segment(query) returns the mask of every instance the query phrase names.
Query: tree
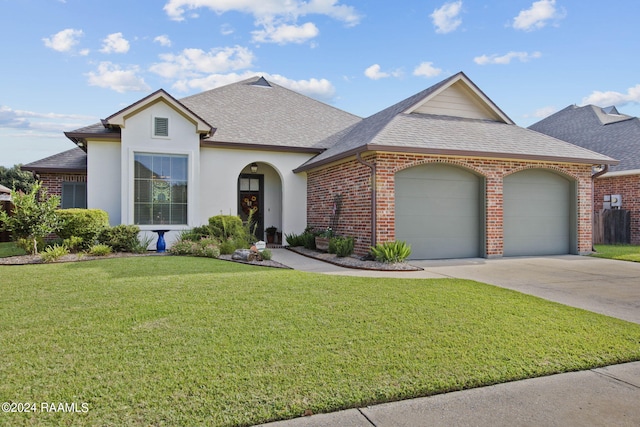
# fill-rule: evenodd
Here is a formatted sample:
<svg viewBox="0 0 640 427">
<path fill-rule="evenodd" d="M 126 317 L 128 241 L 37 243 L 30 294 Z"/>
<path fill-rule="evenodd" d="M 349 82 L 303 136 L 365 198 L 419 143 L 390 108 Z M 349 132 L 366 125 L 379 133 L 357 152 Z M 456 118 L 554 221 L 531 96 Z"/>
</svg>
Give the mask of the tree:
<svg viewBox="0 0 640 427">
<path fill-rule="evenodd" d="M 33 175 L 29 172 L 20 170 L 21 166 L 19 163 L 11 168 L 7 168 L 3 166 L 0 166 L 0 184 L 10 189 L 13 189 L 25 192 L 29 192 L 32 186 L 35 182 Z"/>
<path fill-rule="evenodd" d="M 56 213 L 57 208 L 60 202 L 60 196 L 48 195 L 46 189 L 42 189 L 42 182 L 35 182 L 28 193 L 12 190 L 12 202 L 14 206 L 11 215 L 4 211 L 0 211 L 0 228 L 5 229 L 11 232 L 14 240 L 23 239 L 27 239 L 32 245 L 27 250 L 34 254 L 38 253 L 37 245 L 39 239 L 43 239 L 48 235 L 57 231 L 59 227 L 60 221 Z"/>
</svg>

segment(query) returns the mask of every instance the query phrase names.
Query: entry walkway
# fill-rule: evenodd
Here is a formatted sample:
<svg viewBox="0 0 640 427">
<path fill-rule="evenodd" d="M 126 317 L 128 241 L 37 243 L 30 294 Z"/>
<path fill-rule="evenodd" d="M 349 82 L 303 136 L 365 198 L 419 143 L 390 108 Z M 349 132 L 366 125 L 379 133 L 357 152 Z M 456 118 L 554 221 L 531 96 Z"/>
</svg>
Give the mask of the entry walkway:
<svg viewBox="0 0 640 427">
<path fill-rule="evenodd" d="M 485 426 L 489 427 L 514 426 L 640 426 L 640 361 L 597 369 L 525 380 L 422 398 L 384 404 L 326 414 L 321 414 L 268 424 L 269 427 L 309 427 L 332 426 L 372 427 L 431 426 Z M 274 259 L 295 269 L 326 274 L 391 277 L 434 278 L 454 277 L 475 280 L 520 291 L 565 304 L 640 323 L 640 264 L 577 256 L 531 257 L 496 259 L 491 260 L 481 259 L 434 261 L 416 261 L 410 262 L 425 269 L 419 272 L 379 272 L 348 269 L 305 257 L 284 249 L 274 250 Z"/>
</svg>

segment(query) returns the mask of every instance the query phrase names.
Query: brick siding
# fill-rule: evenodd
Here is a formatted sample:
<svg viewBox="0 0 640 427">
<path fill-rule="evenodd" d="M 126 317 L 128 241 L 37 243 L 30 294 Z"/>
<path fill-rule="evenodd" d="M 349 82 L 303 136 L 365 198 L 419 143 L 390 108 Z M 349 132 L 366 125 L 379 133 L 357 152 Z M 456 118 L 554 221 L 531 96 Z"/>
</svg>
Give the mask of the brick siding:
<svg viewBox="0 0 640 427">
<path fill-rule="evenodd" d="M 578 253 L 590 253 L 592 248 L 592 186 L 590 165 L 582 165 L 546 162 L 507 161 L 491 159 L 473 159 L 415 154 L 383 153 L 370 153 L 362 159 L 376 165 L 377 217 L 376 240 L 382 242 L 395 240 L 395 175 L 398 171 L 419 165 L 437 162 L 465 168 L 485 178 L 486 184 L 486 220 L 485 227 L 486 237 L 485 256 L 498 257 L 503 255 L 503 179 L 507 176 L 529 168 L 544 168 L 561 174 L 578 183 L 577 228 Z M 330 222 L 333 199 L 336 194 L 343 194 L 343 209 L 336 233 L 356 237 L 356 254 L 365 254 L 371 244 L 371 170 L 354 159 L 308 172 L 307 223 L 313 227 L 327 227 Z"/>
<path fill-rule="evenodd" d="M 631 244 L 640 245 L 640 175 L 628 175 L 626 176 L 606 177 L 596 178 L 594 185 L 594 210 L 597 211 L 603 209 L 603 201 L 604 195 L 618 194 L 622 196 L 622 209 L 630 211 L 631 219 Z"/>
<path fill-rule="evenodd" d="M 43 187 L 47 189 L 47 192 L 51 195 L 56 195 L 62 197 L 62 187 L 63 183 L 68 182 L 87 182 L 87 178 L 86 174 L 63 174 L 45 173 L 41 173 L 39 179 L 42 183 Z"/>
</svg>

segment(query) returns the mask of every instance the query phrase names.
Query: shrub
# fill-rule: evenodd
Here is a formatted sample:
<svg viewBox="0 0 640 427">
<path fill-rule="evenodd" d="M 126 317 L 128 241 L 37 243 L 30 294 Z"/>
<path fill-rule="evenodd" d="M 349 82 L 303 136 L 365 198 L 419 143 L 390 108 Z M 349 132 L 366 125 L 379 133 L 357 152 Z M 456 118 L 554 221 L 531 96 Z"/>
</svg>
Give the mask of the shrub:
<svg viewBox="0 0 640 427">
<path fill-rule="evenodd" d="M 211 236 L 217 239 L 221 242 L 226 242 L 225 249 L 222 253 L 233 253 L 234 249 L 248 248 L 257 240 L 253 233 L 252 226 L 252 216 L 243 224 L 242 220 L 237 216 L 223 215 L 220 215 L 209 218 L 209 228 L 211 232 Z M 221 244 L 221 251 L 223 250 Z"/>
<path fill-rule="evenodd" d="M 209 218 L 209 229 L 212 237 L 215 237 L 222 241 L 239 236 L 244 235 L 243 223 L 239 216 L 225 215 L 217 215 Z"/>
<path fill-rule="evenodd" d="M 92 256 L 105 256 L 112 253 L 112 249 L 111 246 L 104 244 L 98 244 L 94 245 L 89 249 L 88 254 Z"/>
<path fill-rule="evenodd" d="M 103 230 L 98 239 L 99 242 L 111 246 L 114 251 L 119 252 L 135 252 L 140 250 L 141 243 L 138 237 L 140 230 L 137 225 L 119 225 Z M 144 249 L 146 251 L 146 245 Z"/>
<path fill-rule="evenodd" d="M 235 250 L 240 248 L 237 248 L 235 243 L 232 241 L 227 240 L 220 243 L 219 248 L 221 254 L 230 255 L 228 254 L 233 254 Z"/>
<path fill-rule="evenodd" d="M 84 241 L 82 237 L 75 236 L 71 236 L 71 237 L 64 239 L 62 243 L 65 246 L 72 252 L 77 252 L 83 249 L 84 247 Z"/>
<path fill-rule="evenodd" d="M 193 241 L 186 239 L 188 240 L 180 240 L 174 243 L 168 250 L 169 253 L 173 255 L 192 255 L 194 251 L 194 247 L 196 247 L 197 243 Z"/>
<path fill-rule="evenodd" d="M 306 231 L 300 236 L 302 240 L 302 244 L 306 249 L 315 250 L 316 248 L 315 240 L 316 234 L 312 232 Z"/>
<path fill-rule="evenodd" d="M 208 225 L 203 226 L 195 227 L 190 230 L 183 231 L 180 235 L 180 240 L 188 240 L 196 242 L 200 241 L 202 238 L 206 238 L 212 235 L 211 230 Z"/>
<path fill-rule="evenodd" d="M 267 249 L 264 249 L 261 253 L 262 259 L 265 260 L 271 260 L 272 258 L 272 254 L 271 250 Z"/>
<path fill-rule="evenodd" d="M 196 250 L 194 254 L 195 256 L 213 258 L 218 258 L 220 255 L 220 251 L 217 245 L 211 244 L 205 244 L 199 243 L 201 244 L 196 244 Z"/>
<path fill-rule="evenodd" d="M 376 246 L 371 248 L 371 253 L 376 260 L 381 262 L 390 263 L 403 262 L 411 253 L 411 247 L 403 241 L 395 241 L 391 242 L 386 242 L 381 244 L 377 244 Z"/>
<path fill-rule="evenodd" d="M 218 258 L 220 255 L 220 251 L 217 240 L 210 238 L 206 238 L 196 242 L 189 240 L 180 240 L 172 245 L 172 246 L 168 251 L 173 255 L 189 255 L 212 258 Z"/>
<path fill-rule="evenodd" d="M 72 209 L 62 209 L 55 211 L 58 217 L 61 225 L 59 230 L 57 231 L 57 235 L 64 239 L 68 239 L 74 236 L 82 238 L 82 246 L 78 249 L 87 249 L 93 245 L 103 231 L 109 227 L 108 213 L 99 209 L 84 209 L 74 208 Z"/>
<path fill-rule="evenodd" d="M 32 240 L 24 238 L 18 238 L 15 243 L 18 247 L 26 252 L 26 253 L 31 254 L 37 253 L 45 248 L 44 238 L 38 237 L 36 240 L 37 251 L 34 252 L 34 244 Z"/>
<path fill-rule="evenodd" d="M 330 240 L 329 247 L 329 253 L 333 253 L 340 257 L 348 257 L 353 253 L 354 249 L 354 237 L 335 237 Z"/>
<path fill-rule="evenodd" d="M 65 255 L 69 254 L 69 249 L 63 245 L 59 245 L 55 244 L 57 245 L 47 247 L 41 254 L 43 261 L 47 263 L 52 262 L 56 260 Z"/>
<path fill-rule="evenodd" d="M 285 238 L 289 246 L 293 247 L 302 246 L 304 244 L 302 236 L 294 233 L 288 234 L 285 233 Z"/>
</svg>

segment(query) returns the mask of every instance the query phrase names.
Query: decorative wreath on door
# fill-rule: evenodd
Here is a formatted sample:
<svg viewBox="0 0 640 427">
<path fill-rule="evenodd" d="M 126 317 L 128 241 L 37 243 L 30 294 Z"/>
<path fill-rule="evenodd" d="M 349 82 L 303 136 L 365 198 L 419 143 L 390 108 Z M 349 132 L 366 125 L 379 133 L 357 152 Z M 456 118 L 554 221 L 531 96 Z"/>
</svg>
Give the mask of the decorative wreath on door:
<svg viewBox="0 0 640 427">
<path fill-rule="evenodd" d="M 252 212 L 254 216 L 258 211 L 258 207 L 257 196 L 253 195 L 244 195 L 241 200 L 241 210 L 248 216 Z"/>
</svg>

